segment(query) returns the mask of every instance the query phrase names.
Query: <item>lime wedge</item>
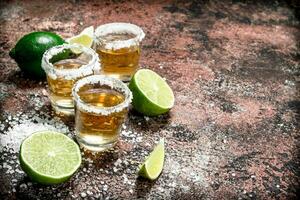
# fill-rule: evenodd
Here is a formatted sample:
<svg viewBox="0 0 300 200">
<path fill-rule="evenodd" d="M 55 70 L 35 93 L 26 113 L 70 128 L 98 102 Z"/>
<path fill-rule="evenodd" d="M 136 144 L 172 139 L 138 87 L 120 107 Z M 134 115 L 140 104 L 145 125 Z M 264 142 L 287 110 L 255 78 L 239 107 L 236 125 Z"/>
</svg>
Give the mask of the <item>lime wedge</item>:
<svg viewBox="0 0 300 200">
<path fill-rule="evenodd" d="M 49 131 L 43 131 L 39 132 L 36 132 L 24 140 L 21 145 L 20 152 L 20 163 L 22 168 L 31 179 L 39 183 L 48 185 L 49 184 L 56 184 L 64 182 L 70 178 L 75 172 L 79 167 L 81 163 L 81 155 L 80 150 L 77 144 L 71 139 L 65 135 L 61 133 Z"/>
<path fill-rule="evenodd" d="M 91 47 L 93 40 L 90 36 L 84 34 L 82 35 L 75 36 L 71 38 L 68 41 L 67 39 L 68 43 L 72 44 L 76 43 L 74 44 L 80 44 L 87 47 Z"/>
<path fill-rule="evenodd" d="M 151 153 L 143 164 L 140 166 L 138 174 L 143 177 L 148 179 L 153 180 L 157 179 L 158 177 L 161 173 L 163 168 L 164 162 L 164 154 L 165 156 L 164 149 L 164 139 L 161 139 L 158 144 Z"/>
<path fill-rule="evenodd" d="M 129 86 L 133 94 L 133 107 L 139 112 L 145 115 L 150 116 L 154 116 L 162 114 L 167 112 L 173 107 L 174 103 L 174 95 L 172 90 L 163 78 L 156 73 L 148 69 L 142 69 L 137 71 L 131 80 Z"/>
<path fill-rule="evenodd" d="M 80 44 L 87 47 L 91 47 L 93 43 L 94 27 L 92 26 L 85 28 L 80 34 L 70 38 L 69 38 L 65 40 L 70 44 Z M 73 48 L 72 51 L 77 54 L 78 54 L 82 52 L 78 49 Z"/>
<path fill-rule="evenodd" d="M 93 38 L 94 32 L 94 27 L 92 26 L 90 26 L 86 28 L 79 34 L 84 34 L 90 36 L 92 38 Z"/>
</svg>

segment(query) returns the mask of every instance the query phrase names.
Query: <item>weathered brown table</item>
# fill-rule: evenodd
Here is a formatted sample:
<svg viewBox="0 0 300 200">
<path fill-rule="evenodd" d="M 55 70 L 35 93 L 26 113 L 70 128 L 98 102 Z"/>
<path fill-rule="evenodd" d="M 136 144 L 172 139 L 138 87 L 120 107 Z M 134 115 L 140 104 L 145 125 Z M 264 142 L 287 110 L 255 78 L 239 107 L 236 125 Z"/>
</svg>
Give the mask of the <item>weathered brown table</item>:
<svg viewBox="0 0 300 200">
<path fill-rule="evenodd" d="M 154 1 L 150 4 L 139 1 L 113 1 L 109 2 L 95 1 L 1 1 L 0 28 L 0 109 L 0 199 L 69 199 L 73 198 L 104 199 L 296 199 L 299 194 L 299 113 L 300 108 L 299 83 L 299 6 L 296 1 L 257 3 L 202 1 L 181 2 Z M 19 70 L 14 61 L 9 58 L 8 53 L 18 39 L 26 33 L 39 30 L 56 32 L 66 38 L 78 33 L 85 27 L 116 21 L 136 23 L 145 30 L 146 36 L 142 48 L 141 67 L 153 69 L 168 80 L 176 95 L 176 104 L 169 114 L 151 118 L 143 117 L 132 111 L 122 133 L 120 141 L 115 149 L 100 155 L 85 153 L 82 167 L 69 182 L 56 186 L 44 186 L 34 183 L 21 171 L 17 160 L 19 143 L 30 131 L 42 128 L 55 128 L 73 135 L 73 120 L 61 120 L 53 114 L 47 97 L 45 81 L 36 81 L 26 78 Z M 166 138 L 166 157 L 164 170 L 158 181 L 150 182 L 136 177 L 136 168 L 160 137 Z"/>
</svg>

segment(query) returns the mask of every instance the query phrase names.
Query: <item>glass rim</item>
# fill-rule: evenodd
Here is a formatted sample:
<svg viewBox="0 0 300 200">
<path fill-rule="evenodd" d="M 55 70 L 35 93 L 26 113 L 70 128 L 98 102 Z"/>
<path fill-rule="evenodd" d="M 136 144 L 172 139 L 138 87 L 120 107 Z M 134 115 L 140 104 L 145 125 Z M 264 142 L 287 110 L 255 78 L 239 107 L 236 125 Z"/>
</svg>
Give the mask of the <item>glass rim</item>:
<svg viewBox="0 0 300 200">
<path fill-rule="evenodd" d="M 44 53 L 42 59 L 42 63 L 41 65 L 47 75 L 56 80 L 57 76 L 61 77 L 65 77 L 67 79 L 75 79 L 79 77 L 90 75 L 94 73 L 95 72 L 100 72 L 101 69 L 99 57 L 97 53 L 92 49 L 79 44 L 64 44 L 52 47 L 46 51 Z M 54 67 L 50 60 L 52 57 L 62 52 L 63 50 L 67 49 L 71 49 L 73 48 L 78 48 L 83 52 L 89 55 L 91 55 L 91 58 L 87 64 L 83 65 L 78 68 L 74 69 L 58 69 Z"/>
<path fill-rule="evenodd" d="M 72 91 L 72 95 L 74 100 L 76 104 L 75 106 L 89 113 L 105 115 L 110 115 L 108 114 L 119 112 L 126 108 L 130 105 L 132 98 L 132 94 L 128 87 L 121 81 L 117 79 L 110 77 L 102 75 L 91 75 L 93 76 L 88 76 L 81 79 L 76 82 L 73 87 Z M 83 86 L 88 84 L 97 84 L 104 85 L 109 87 L 113 90 L 115 90 L 123 94 L 125 98 L 123 102 L 114 106 L 108 107 L 102 107 L 100 108 L 92 105 L 88 105 L 87 103 L 82 100 L 78 94 L 78 92 Z"/>
<path fill-rule="evenodd" d="M 100 44 L 104 43 L 102 39 L 101 41 L 101 36 L 104 36 L 108 34 L 115 33 L 130 33 L 136 35 L 134 36 L 136 37 L 125 40 L 119 40 L 111 42 L 105 44 L 105 48 L 108 49 L 117 49 L 124 48 L 139 44 L 144 38 L 145 34 L 142 29 L 138 26 L 130 23 L 117 22 L 115 23 L 109 23 L 98 26 L 95 30 L 95 36 L 94 40 L 97 45 Z"/>
</svg>

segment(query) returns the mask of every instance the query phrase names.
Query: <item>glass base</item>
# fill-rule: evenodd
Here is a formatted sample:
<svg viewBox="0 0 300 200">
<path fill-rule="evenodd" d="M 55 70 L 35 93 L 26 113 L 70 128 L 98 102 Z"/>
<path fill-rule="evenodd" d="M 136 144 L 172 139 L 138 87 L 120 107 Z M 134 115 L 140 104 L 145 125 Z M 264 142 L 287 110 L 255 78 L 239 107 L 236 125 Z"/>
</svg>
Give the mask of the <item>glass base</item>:
<svg viewBox="0 0 300 200">
<path fill-rule="evenodd" d="M 85 140 L 82 138 L 78 136 L 76 136 L 77 141 L 80 145 L 81 146 L 88 150 L 98 152 L 106 150 L 113 147 L 116 143 L 118 141 L 112 141 L 108 143 L 94 144 L 96 143 L 89 143 Z"/>
<path fill-rule="evenodd" d="M 124 82 L 129 82 L 131 79 L 132 75 L 123 74 L 119 74 L 109 73 L 102 72 L 102 74 L 106 76 L 115 78 L 120 80 Z"/>
<path fill-rule="evenodd" d="M 60 106 L 56 104 L 52 104 L 54 103 L 50 104 L 52 105 L 52 107 L 57 114 L 62 115 L 68 115 L 66 116 L 74 115 L 74 107 L 68 107 Z"/>
</svg>

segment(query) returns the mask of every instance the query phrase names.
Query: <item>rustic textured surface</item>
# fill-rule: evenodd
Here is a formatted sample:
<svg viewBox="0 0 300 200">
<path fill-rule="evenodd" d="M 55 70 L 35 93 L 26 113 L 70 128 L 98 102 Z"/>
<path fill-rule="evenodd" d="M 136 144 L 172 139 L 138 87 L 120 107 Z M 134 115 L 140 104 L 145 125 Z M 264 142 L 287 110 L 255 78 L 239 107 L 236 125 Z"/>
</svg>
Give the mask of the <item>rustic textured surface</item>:
<svg viewBox="0 0 300 200">
<path fill-rule="evenodd" d="M 6 199 L 60 199 L 64 198 L 161 199 L 296 199 L 299 191 L 299 112 L 300 108 L 299 85 L 299 42 L 300 34 L 296 0 L 288 3 L 274 1 L 265 3 L 226 2 L 222 3 L 201 1 L 183 2 L 156 2 L 144 4 L 140 1 L 125 1 L 100 2 L 69 1 L 49 1 L 0 2 L 0 25 L 0 118 L 2 127 L 0 136 L 3 140 L 15 124 L 11 121 L 26 118 L 38 117 L 47 123 L 53 116 L 45 91 L 46 83 L 27 79 L 19 70 L 14 61 L 9 58 L 8 53 L 18 39 L 26 33 L 39 30 L 56 32 L 64 37 L 69 37 L 79 32 L 85 27 L 92 25 L 96 26 L 107 22 L 120 21 L 135 23 L 145 30 L 146 36 L 142 48 L 141 66 L 152 69 L 167 79 L 176 96 L 176 105 L 168 115 L 152 118 L 145 118 L 131 111 L 125 130 L 116 148 L 101 155 L 84 154 L 85 158 L 81 168 L 69 182 L 58 186 L 43 186 L 33 183 L 22 173 L 8 171 L 10 165 L 18 172 L 20 168 L 17 162 L 17 154 L 5 149 L 0 154 L 0 197 Z M 136 168 L 160 137 L 166 137 L 166 161 L 163 173 L 158 180 L 152 183 L 136 177 Z M 57 121 L 62 123 L 72 135 L 74 129 L 72 120 Z"/>
</svg>

